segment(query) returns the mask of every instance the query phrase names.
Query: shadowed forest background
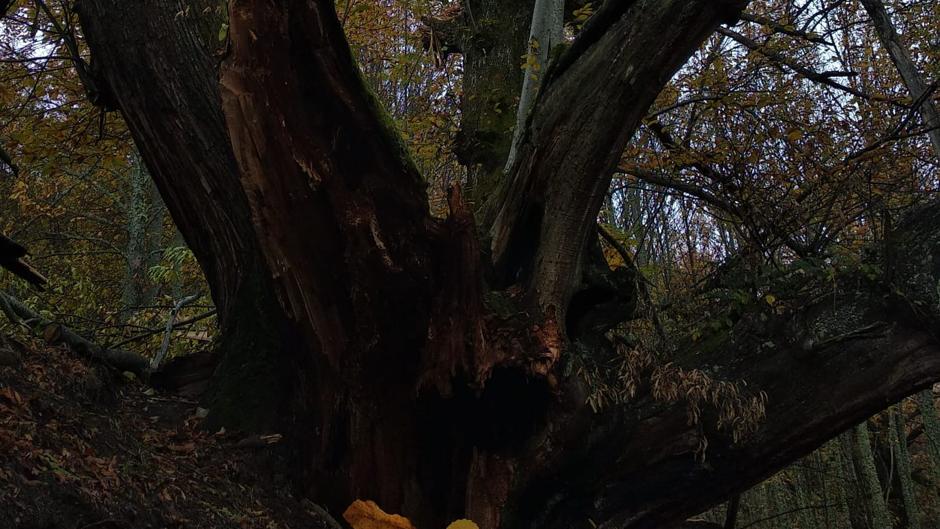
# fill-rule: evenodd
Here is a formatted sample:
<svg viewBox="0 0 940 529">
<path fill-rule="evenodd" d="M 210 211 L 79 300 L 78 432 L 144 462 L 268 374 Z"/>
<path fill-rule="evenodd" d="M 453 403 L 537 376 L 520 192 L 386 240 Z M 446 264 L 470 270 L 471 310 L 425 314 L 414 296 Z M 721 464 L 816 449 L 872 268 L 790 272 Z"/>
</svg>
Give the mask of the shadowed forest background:
<svg viewBox="0 0 940 529">
<path fill-rule="evenodd" d="M 434 241 L 426 246 L 446 264 L 415 280 L 451 294 L 455 308 L 430 295 L 421 340 L 456 333 L 441 351 L 464 351 L 478 362 L 415 360 L 427 374 L 401 394 L 417 400 L 420 420 L 451 417 L 440 429 L 458 439 L 470 475 L 481 452 L 518 456 L 549 420 L 567 379 L 578 380 L 576 395 L 595 417 L 648 417 L 674 409 L 676 417 L 598 445 L 605 457 L 663 462 L 652 490 L 683 489 L 720 475 L 713 498 L 703 485 L 700 500 L 636 506 L 645 482 L 605 486 L 538 467 L 530 482 L 561 483 L 557 495 L 533 485 L 478 518 L 441 492 L 440 507 L 426 509 L 386 485 L 359 485 L 354 463 L 341 492 L 322 491 L 330 476 L 290 471 L 333 456 L 339 469 L 357 444 L 305 457 L 292 439 L 312 435 L 322 414 L 258 389 L 281 386 L 280 369 L 246 368 L 261 378 L 225 374 L 227 350 L 237 343 L 252 355 L 276 337 L 292 336 L 269 360 L 314 342 L 282 280 L 292 272 L 270 272 L 273 305 L 231 302 L 253 323 L 280 301 L 289 325 L 221 325 L 216 307 L 226 271 L 204 274 L 206 258 L 189 248 L 206 242 L 176 224 L 164 200 L 180 201 L 178 189 L 216 185 L 180 172 L 178 187 L 157 184 L 148 169 L 158 163 L 168 183 L 180 154 L 153 142 L 142 156 L 125 121 L 133 105 L 102 85 L 116 64 L 95 54 L 121 53 L 104 38 L 90 48 L 82 29 L 101 7 L 84 0 L 0 0 L 6 12 L 0 23 L 0 232 L 29 249 L 29 263 L 49 281 L 42 291 L 7 273 L 0 275 L 0 490 L 0 526 L 24 527 L 130 527 L 129 514 L 113 507 L 138 501 L 155 527 L 297 527 L 325 513 L 285 499 L 306 497 L 340 520 L 342 507 L 357 496 L 420 522 L 472 517 L 485 529 L 579 523 L 570 527 L 671 527 L 888 529 L 940 527 L 940 423 L 936 407 L 936 327 L 940 306 L 936 205 L 940 168 L 940 3 L 932 0 L 779 0 L 738 2 L 745 10 L 707 35 L 640 115 L 635 132 L 615 159 L 610 185 L 587 232 L 579 286 L 560 293 L 566 307 L 552 320 L 546 286 L 537 273 L 544 260 L 514 261 L 522 253 L 500 252 L 501 231 L 478 228 L 510 217 L 492 206 L 503 177 L 526 165 L 526 138 L 538 138 L 541 93 L 530 115 L 516 113 L 524 83 L 567 75 L 565 55 L 614 10 L 612 2 L 565 1 L 561 41 L 550 53 L 530 38 L 527 22 L 486 14 L 486 3 L 421 0 L 338 0 L 330 2 L 366 85 L 380 102 L 426 189 L 429 214 L 445 240 L 474 241 L 453 251 Z M 210 63 L 232 73 L 243 49 L 224 2 L 177 2 L 165 19 L 199 27 Z M 491 66 L 488 44 L 458 25 L 511 25 L 519 35 L 507 59 Z M 265 262 L 307 262 L 276 222 L 259 221 L 277 202 L 250 211 L 279 247 L 260 246 Z M 475 333 L 508 349 L 546 347 L 553 356 L 546 367 L 509 352 L 481 362 Z M 773 444 L 780 403 L 814 434 Z M 868 358 L 911 345 L 912 360 L 893 371 Z M 552 240 L 522 228 L 504 240 L 524 250 Z M 123 431 L 146 436 L 137 456 L 113 448 Z M 168 475 L 145 485 L 167 468 L 220 480 L 191 485 Z M 76 525 L 40 514 L 42 504 L 69 506 Z M 572 113 L 590 107 L 599 90 L 570 94 Z M 257 168 L 247 154 L 235 152 L 244 186 Z M 265 473 L 268 456 L 280 462 L 271 481 L 232 486 Z M 174 116 L 174 102 L 135 103 Z M 853 372 L 818 357 L 845 354 Z M 466 294 L 465 277 L 481 278 L 482 292 Z M 625 481 L 642 472 L 629 465 L 617 476 L 595 475 Z M 373 152 L 352 143 L 349 157 L 371 159 Z M 396 309 L 363 295 L 370 312 Z M 312 334 L 323 339 L 324 320 L 310 316 Z M 314 376 L 290 386 L 307 391 L 321 381 Z M 620 495 L 640 515 L 619 515 Z M 150 129 L 145 118 L 134 126 L 138 142 Z M 454 498 L 472 494 L 473 482 L 455 488 Z M 127 352 L 128 365 L 99 352 Z M 380 363 L 389 378 L 412 376 Z M 72 334 L 91 341 L 93 351 L 75 345 Z M 580 144 L 562 134 L 545 144 Z M 485 316 L 459 311 L 477 301 Z M 661 454 L 648 440 L 668 436 Z M 576 466 L 555 455 L 552 469 Z M 539 219 L 546 226 L 557 212 L 547 208 Z M 845 406 L 811 396 L 832 394 Z M 433 314 L 459 314 L 441 324 Z M 740 453 L 745 477 L 735 480 Z M 346 139 L 338 126 L 333 147 Z M 537 393 L 516 395 L 515 384 Z M 233 106 L 224 106 L 233 131 Z M 572 490 L 592 490 L 589 501 Z M 159 370 L 146 366 L 160 354 Z"/>
</svg>

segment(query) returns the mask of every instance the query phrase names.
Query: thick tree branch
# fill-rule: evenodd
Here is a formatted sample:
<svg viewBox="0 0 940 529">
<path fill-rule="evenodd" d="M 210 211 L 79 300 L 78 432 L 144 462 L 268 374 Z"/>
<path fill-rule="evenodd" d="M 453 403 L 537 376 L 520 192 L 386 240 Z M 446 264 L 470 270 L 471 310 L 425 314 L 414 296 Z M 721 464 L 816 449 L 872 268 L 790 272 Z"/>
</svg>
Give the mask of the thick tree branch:
<svg viewBox="0 0 940 529">
<path fill-rule="evenodd" d="M 511 168 L 500 192 L 488 202 L 486 220 L 499 282 L 504 285 L 523 280 L 547 312 L 563 317 L 568 301 L 579 282 L 586 242 L 595 235 L 592 226 L 623 148 L 663 85 L 720 22 L 735 17 L 746 2 L 666 1 L 639 0 L 605 3 L 570 48 L 548 72 L 521 143 L 516 163 Z"/>
<path fill-rule="evenodd" d="M 247 198 L 238 182 L 238 171 L 224 124 L 218 87 L 217 60 L 213 56 L 212 44 L 218 38 L 200 34 L 197 26 L 177 16 L 180 4 L 172 0 L 149 1 L 146 12 L 136 11 L 120 0 L 84 0 L 77 5 L 83 31 L 94 58 L 114 92 L 122 114 L 173 218 L 203 269 L 220 313 L 221 324 L 225 327 L 233 305 L 232 293 L 221 286 L 239 284 L 243 273 L 251 273 L 250 256 L 259 254 L 241 234 L 251 232 Z M 153 42 L 161 42 L 158 50 Z"/>
<path fill-rule="evenodd" d="M 510 169 L 514 163 L 519 142 L 522 136 L 530 112 L 553 50 L 564 42 L 564 0 L 536 0 L 528 42 L 525 67 L 525 74 L 518 107 L 513 142 L 506 165 Z"/>
<path fill-rule="evenodd" d="M 459 162 L 467 167 L 467 197 L 478 212 L 502 179 L 513 138 L 519 91 L 524 83 L 524 72 L 520 67 L 528 49 L 525 30 L 531 26 L 535 0 L 520 0 L 509 2 L 502 0 L 463 0 L 464 10 L 458 20 L 464 63 L 463 88 L 460 104 L 461 126 L 455 140 L 454 150 Z"/>
<path fill-rule="evenodd" d="M 748 392 L 767 394 L 766 415 L 754 433 L 736 440 L 717 424 L 718 411 L 703 411 L 699 423 L 689 422 L 687 397 L 676 386 L 676 405 L 641 390 L 638 397 L 624 406 L 612 406 L 596 415 L 586 407 L 563 403 L 549 415 L 554 420 L 543 436 L 534 439 L 529 457 L 520 465 L 522 507 L 514 527 L 552 529 L 589 527 L 588 518 L 604 529 L 668 527 L 749 488 L 863 419 L 940 379 L 940 340 L 934 331 L 940 318 L 940 295 L 935 289 L 940 272 L 940 206 L 935 204 L 915 212 L 893 235 L 895 272 L 876 282 L 848 273 L 842 277 L 838 290 L 817 298 L 811 289 L 805 295 L 777 301 L 790 309 L 778 314 L 759 299 L 748 315 L 707 345 L 688 342 L 678 363 L 688 369 L 706 370 L 714 380 L 747 381 Z M 796 291 L 781 283 L 780 292 Z"/>
</svg>

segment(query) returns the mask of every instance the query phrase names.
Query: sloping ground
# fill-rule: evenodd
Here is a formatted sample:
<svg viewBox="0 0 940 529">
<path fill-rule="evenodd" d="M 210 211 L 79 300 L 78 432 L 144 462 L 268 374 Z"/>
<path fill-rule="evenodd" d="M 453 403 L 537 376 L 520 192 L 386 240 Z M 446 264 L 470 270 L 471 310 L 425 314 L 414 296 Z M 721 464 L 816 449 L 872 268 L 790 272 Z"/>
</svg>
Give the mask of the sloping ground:
<svg viewBox="0 0 940 529">
<path fill-rule="evenodd" d="M 312 503 L 293 500 L 278 444 L 266 444 L 258 438 L 247 438 L 223 432 L 209 433 L 200 428 L 196 402 L 170 395 L 159 394 L 138 381 L 128 379 L 104 367 L 92 365 L 64 349 L 12 342 L 8 349 L 0 344 L 0 440 L 0 528 L 46 529 L 249 528 L 277 529 L 333 527 Z"/>
</svg>

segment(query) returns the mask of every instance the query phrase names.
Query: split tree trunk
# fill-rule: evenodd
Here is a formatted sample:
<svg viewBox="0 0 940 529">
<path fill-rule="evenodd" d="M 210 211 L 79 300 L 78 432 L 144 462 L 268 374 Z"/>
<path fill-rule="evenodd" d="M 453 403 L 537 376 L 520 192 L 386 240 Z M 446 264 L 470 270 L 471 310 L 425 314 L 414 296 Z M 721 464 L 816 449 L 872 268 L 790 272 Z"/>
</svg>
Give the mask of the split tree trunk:
<svg viewBox="0 0 940 529">
<path fill-rule="evenodd" d="M 734 18 L 746 1 L 633 0 L 606 3 L 546 76 L 515 163 L 508 173 L 492 172 L 483 231 L 492 235 L 493 274 L 471 210 L 457 189 L 450 196 L 451 216 L 445 222 L 430 218 L 423 183 L 382 110 L 363 85 L 329 0 L 233 0 L 229 7 L 230 45 L 219 77 L 214 39 L 222 20 L 200 15 L 203 5 L 157 0 L 139 6 L 116 0 L 81 0 L 81 22 L 101 76 L 108 83 L 173 216 L 204 269 L 219 310 L 223 339 L 213 407 L 215 420 L 252 427 L 279 424 L 294 441 L 304 492 L 338 513 L 355 498 L 371 499 L 429 529 L 466 515 L 486 529 L 621 528 L 669 527 L 755 484 L 863 418 L 940 377 L 932 313 L 902 320 L 873 284 L 758 328 L 736 329 L 708 351 L 693 350 L 676 361 L 687 369 L 708 366 L 726 380 L 742 380 L 768 396 L 766 418 L 751 436 L 735 440 L 718 422 L 713 408 L 691 426 L 685 400 L 654 398 L 647 384 L 632 402 L 596 413 L 584 402 L 589 388 L 567 368 L 568 352 L 579 349 L 606 361 L 618 354 L 604 333 L 632 313 L 630 281 L 595 263 L 595 219 L 617 157 L 661 87 L 721 21 Z M 937 208 L 915 214 L 897 245 L 910 257 L 929 255 L 940 238 Z M 937 291 L 916 278 L 937 278 L 933 261 L 913 260 L 896 270 L 906 290 L 932 308 Z M 808 349 L 786 337 L 795 329 L 824 328 L 829 333 Z M 512 126 L 499 128 L 494 152 L 507 154 Z M 488 43 L 489 49 L 524 48 L 525 39 Z M 473 64 L 496 66 L 479 57 L 466 62 L 470 79 Z M 855 328 L 881 329 L 877 336 L 857 335 Z M 494 9 L 514 2 L 469 2 Z"/>
</svg>

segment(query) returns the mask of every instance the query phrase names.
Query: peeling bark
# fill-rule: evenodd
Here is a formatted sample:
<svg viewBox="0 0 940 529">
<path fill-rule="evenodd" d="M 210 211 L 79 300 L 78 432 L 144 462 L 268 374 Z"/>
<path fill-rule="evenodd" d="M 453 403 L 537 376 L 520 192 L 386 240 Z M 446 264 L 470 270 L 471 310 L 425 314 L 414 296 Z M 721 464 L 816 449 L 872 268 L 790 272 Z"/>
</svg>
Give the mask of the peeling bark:
<svg viewBox="0 0 940 529">
<path fill-rule="evenodd" d="M 278 292 L 285 310 L 335 366 L 361 354 L 391 355 L 421 346 L 427 328 L 430 218 L 424 184 L 387 118 L 363 83 L 345 41 L 332 2 L 291 2 L 272 4 L 266 2 L 238 1 L 231 3 L 229 18 L 230 51 L 221 75 L 223 103 L 228 129 L 262 250 L 280 288 Z M 357 333 L 378 337 L 380 342 L 362 346 L 371 350 L 356 350 Z M 388 312 L 400 318 L 394 328 L 385 327 Z"/>
</svg>

